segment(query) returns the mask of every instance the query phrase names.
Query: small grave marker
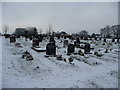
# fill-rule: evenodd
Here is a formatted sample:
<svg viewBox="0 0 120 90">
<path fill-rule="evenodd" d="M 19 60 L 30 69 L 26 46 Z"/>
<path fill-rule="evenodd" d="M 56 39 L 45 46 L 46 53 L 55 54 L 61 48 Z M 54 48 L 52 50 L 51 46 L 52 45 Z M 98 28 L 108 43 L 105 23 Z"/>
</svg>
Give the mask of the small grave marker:
<svg viewBox="0 0 120 90">
<path fill-rule="evenodd" d="M 67 50 L 67 54 L 69 55 L 73 53 L 74 53 L 75 49 L 74 45 L 73 44 L 69 44 Z"/>
</svg>

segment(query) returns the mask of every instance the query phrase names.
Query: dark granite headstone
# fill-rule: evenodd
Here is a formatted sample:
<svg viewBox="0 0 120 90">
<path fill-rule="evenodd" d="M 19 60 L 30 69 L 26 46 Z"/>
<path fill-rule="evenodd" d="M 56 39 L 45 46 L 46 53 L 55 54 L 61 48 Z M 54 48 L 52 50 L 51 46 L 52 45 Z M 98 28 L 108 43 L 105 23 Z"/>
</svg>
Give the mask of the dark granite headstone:
<svg viewBox="0 0 120 90">
<path fill-rule="evenodd" d="M 31 41 L 32 40 L 32 36 L 29 36 L 29 40 Z"/>
<path fill-rule="evenodd" d="M 60 39 L 60 35 L 59 36 L 58 34 L 57 39 Z"/>
<path fill-rule="evenodd" d="M 89 43 L 85 43 L 84 53 L 86 53 L 84 54 L 90 53 L 90 44 Z"/>
<path fill-rule="evenodd" d="M 106 42 L 106 38 L 104 38 L 104 42 Z"/>
<path fill-rule="evenodd" d="M 78 37 L 77 39 L 74 43 L 75 48 L 76 47 L 80 47 L 80 41 Z"/>
<path fill-rule="evenodd" d="M 99 40 L 102 40 L 102 38 L 99 38 Z"/>
<path fill-rule="evenodd" d="M 39 43 L 38 38 L 34 38 L 32 44 L 33 47 L 35 47 L 39 46 Z"/>
<path fill-rule="evenodd" d="M 43 36 L 41 35 L 36 36 L 38 37 L 38 41 L 41 42 L 42 42 L 43 38 Z"/>
<path fill-rule="evenodd" d="M 115 39 L 112 39 L 112 42 L 115 42 Z"/>
<path fill-rule="evenodd" d="M 95 37 L 94 40 L 97 40 L 97 37 Z"/>
<path fill-rule="evenodd" d="M 47 44 L 46 49 L 46 55 L 54 56 L 55 58 L 56 54 L 56 47 L 54 43 L 52 42 L 51 42 Z"/>
<path fill-rule="evenodd" d="M 120 41 L 119 39 L 117 39 L 117 43 L 119 43 Z"/>
<path fill-rule="evenodd" d="M 74 45 L 73 44 L 69 44 L 67 50 L 67 54 L 69 55 L 73 53 L 74 53 L 75 49 Z"/>
<path fill-rule="evenodd" d="M 15 43 L 16 41 L 16 37 L 14 36 L 10 36 L 10 43 Z"/>
</svg>

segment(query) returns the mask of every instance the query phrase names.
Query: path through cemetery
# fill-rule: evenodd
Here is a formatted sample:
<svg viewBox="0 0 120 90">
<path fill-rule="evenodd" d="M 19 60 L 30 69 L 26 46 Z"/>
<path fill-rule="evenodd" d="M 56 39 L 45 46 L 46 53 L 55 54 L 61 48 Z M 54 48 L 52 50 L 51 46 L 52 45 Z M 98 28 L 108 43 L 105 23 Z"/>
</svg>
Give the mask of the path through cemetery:
<svg viewBox="0 0 120 90">
<path fill-rule="evenodd" d="M 65 58 L 67 58 L 66 62 L 64 61 L 56 60 L 56 57 L 51 57 L 45 58 L 46 52 L 38 52 L 32 49 L 31 50 L 32 42 L 33 41 L 27 41 L 23 38 L 18 38 L 16 43 L 20 43 L 21 47 L 19 47 L 15 46 L 15 43 L 10 43 L 9 38 L 5 39 L 6 38 L 2 37 L 3 43 L 3 49 L 2 53 L 3 57 L 3 74 L 2 79 L 3 77 L 3 83 L 2 81 L 3 88 L 46 88 L 44 87 L 51 88 L 117 88 L 118 86 L 118 48 L 118 44 L 114 44 L 111 46 L 112 50 L 112 51 L 108 53 L 104 53 L 105 49 L 106 51 L 106 47 L 102 46 L 102 42 L 98 42 L 99 44 L 98 46 L 94 44 L 90 45 L 96 49 L 89 51 L 92 53 L 96 50 L 98 49 L 102 50 L 100 52 L 100 54 L 104 56 L 99 57 L 93 54 L 86 54 L 84 56 L 76 54 L 67 55 L 67 47 L 63 47 L 63 39 L 61 39 L 61 41 L 57 39 L 55 39 L 57 47 L 56 50 L 56 55 L 60 54 Z M 33 56 L 33 60 L 29 61 L 22 59 L 22 54 L 27 50 Z M 41 47 L 41 48 L 45 48 L 49 41 L 46 39 L 39 43 Z M 71 56 L 71 57 L 74 58 L 73 64 L 70 64 L 67 59 Z M 80 49 L 79 48 L 75 48 L 75 52 L 76 52 Z M 72 43 L 73 43 L 73 41 L 67 40 Z"/>
</svg>

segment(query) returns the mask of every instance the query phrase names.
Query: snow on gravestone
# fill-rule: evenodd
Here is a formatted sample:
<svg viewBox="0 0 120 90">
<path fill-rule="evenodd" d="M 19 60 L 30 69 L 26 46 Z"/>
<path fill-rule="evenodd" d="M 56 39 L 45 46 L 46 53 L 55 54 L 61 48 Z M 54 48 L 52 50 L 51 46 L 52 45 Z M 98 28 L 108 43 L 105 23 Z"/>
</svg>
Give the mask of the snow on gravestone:
<svg viewBox="0 0 120 90">
<path fill-rule="evenodd" d="M 55 56 L 56 56 L 56 47 L 54 43 L 52 42 L 51 42 L 47 44 L 46 49 L 46 55 Z"/>
<path fill-rule="evenodd" d="M 36 47 L 39 46 L 39 42 L 37 38 L 34 38 L 32 43 L 32 47 Z"/>
<path fill-rule="evenodd" d="M 77 39 L 74 43 L 75 47 L 80 47 L 80 41 L 78 37 Z"/>
<path fill-rule="evenodd" d="M 73 44 L 69 44 L 67 50 L 67 54 L 69 55 L 73 53 L 74 53 L 75 49 L 74 45 Z"/>
<path fill-rule="evenodd" d="M 16 37 L 12 35 L 10 37 L 10 43 L 15 43 L 16 41 Z"/>
</svg>

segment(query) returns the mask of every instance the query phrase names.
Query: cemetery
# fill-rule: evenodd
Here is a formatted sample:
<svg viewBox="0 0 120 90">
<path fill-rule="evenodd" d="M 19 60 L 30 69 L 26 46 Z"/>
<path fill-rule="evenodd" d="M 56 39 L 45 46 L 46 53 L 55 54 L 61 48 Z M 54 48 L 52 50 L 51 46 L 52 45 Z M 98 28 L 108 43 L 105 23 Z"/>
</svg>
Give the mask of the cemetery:
<svg viewBox="0 0 120 90">
<path fill-rule="evenodd" d="M 14 35 L 2 36 L 1 37 L 3 41 L 3 64 L 4 71 L 3 72 L 4 78 L 3 87 L 5 87 L 4 82 L 9 88 L 14 86 L 15 87 L 25 87 L 29 87 L 29 84 L 28 86 L 24 86 L 23 82 L 29 83 L 34 85 L 30 87 L 43 87 L 41 88 L 48 87 L 52 87 L 75 88 L 79 88 L 83 87 L 88 88 L 109 88 L 109 87 L 113 88 L 117 87 L 117 82 L 118 68 L 117 63 L 118 65 L 118 53 L 120 52 L 118 48 L 119 43 L 119 37 L 118 39 L 114 38 L 110 38 L 100 37 L 102 38 L 78 37 L 74 38 L 73 36 L 69 35 L 46 35 L 42 34 L 38 35 L 29 35 L 28 37 L 20 35 L 19 39 L 14 32 Z M 17 80 L 11 82 L 11 84 L 7 83 L 6 78 L 12 78 L 7 80 L 10 80 L 14 78 Z M 91 85 L 90 81 L 95 83 L 95 85 Z M 20 83 L 16 85 L 12 85 L 16 83 L 16 81 Z M 36 84 L 34 84 L 36 82 L 40 82 Z M 56 81 L 60 83 L 55 83 Z M 16 30 L 16 32 L 18 31 L 20 30 Z"/>
</svg>

